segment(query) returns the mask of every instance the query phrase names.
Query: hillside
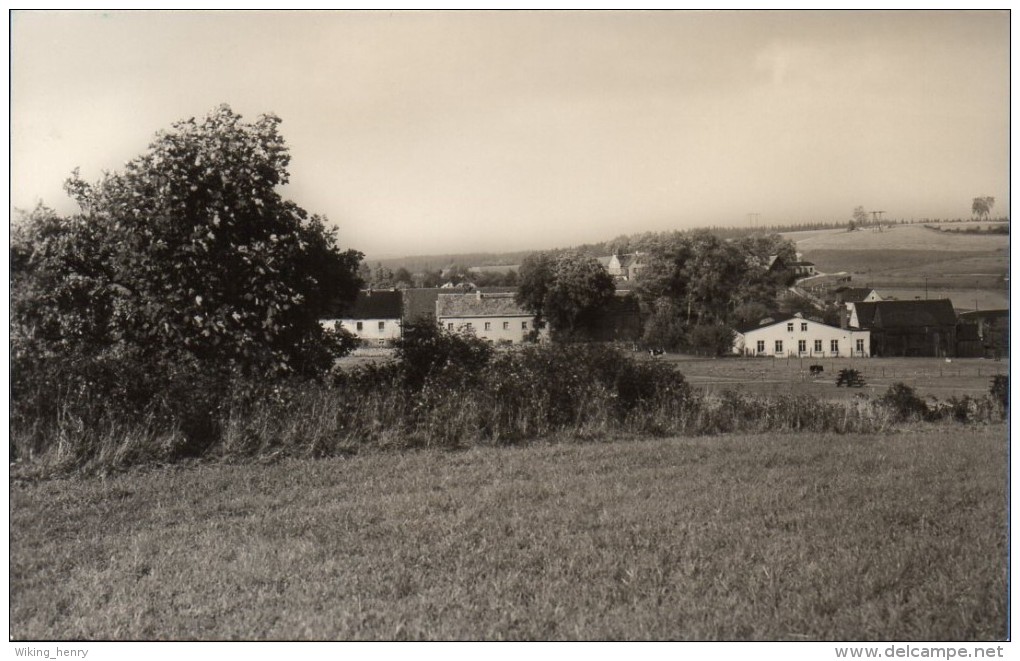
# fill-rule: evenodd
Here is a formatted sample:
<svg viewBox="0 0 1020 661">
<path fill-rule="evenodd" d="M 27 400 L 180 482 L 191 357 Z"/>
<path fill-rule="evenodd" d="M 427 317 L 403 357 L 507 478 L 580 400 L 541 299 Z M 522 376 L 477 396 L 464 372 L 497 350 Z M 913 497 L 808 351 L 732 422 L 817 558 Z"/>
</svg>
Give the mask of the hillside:
<svg viewBox="0 0 1020 661">
<path fill-rule="evenodd" d="M 949 297 L 959 309 L 1007 308 L 1008 304 L 1009 235 L 973 234 L 940 232 L 920 225 L 893 225 L 880 231 L 869 229 L 850 233 L 844 230 L 825 230 L 783 233 L 785 237 L 794 241 L 806 260 L 814 262 L 819 270 L 826 273 L 846 272 L 852 275 L 855 284 L 877 288 L 882 295 L 901 299 Z"/>
</svg>

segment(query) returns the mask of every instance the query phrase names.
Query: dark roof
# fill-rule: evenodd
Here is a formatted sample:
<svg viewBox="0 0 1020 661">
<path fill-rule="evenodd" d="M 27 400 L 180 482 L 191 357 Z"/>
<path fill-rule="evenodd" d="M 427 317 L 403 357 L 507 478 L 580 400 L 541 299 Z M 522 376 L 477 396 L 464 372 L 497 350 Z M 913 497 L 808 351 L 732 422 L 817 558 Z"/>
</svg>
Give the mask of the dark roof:
<svg viewBox="0 0 1020 661">
<path fill-rule="evenodd" d="M 962 312 L 959 315 L 959 320 L 962 321 L 972 322 L 982 319 L 1009 318 L 1009 309 L 995 309 L 993 310 L 982 310 Z"/>
<path fill-rule="evenodd" d="M 440 293 L 450 293 L 451 289 L 431 288 L 411 288 L 403 291 L 403 318 L 407 321 L 412 321 L 424 319 L 435 319 L 436 302 Z"/>
<path fill-rule="evenodd" d="M 638 264 L 642 264 L 644 253 L 638 252 L 633 253 L 623 254 L 617 254 L 616 256 L 619 263 L 622 268 L 627 268 Z"/>
<path fill-rule="evenodd" d="M 512 294 L 483 294 L 479 293 L 457 294 L 442 293 L 438 298 L 436 316 L 440 318 L 447 317 L 480 317 L 533 316 L 531 313 L 517 305 Z"/>
<path fill-rule="evenodd" d="M 804 261 L 794 261 L 796 262 L 791 262 L 790 261 L 789 266 L 814 266 L 814 262 Z"/>
<path fill-rule="evenodd" d="M 402 292 L 389 290 L 364 290 L 359 292 L 352 306 L 337 313 L 338 318 L 349 319 L 401 319 L 402 297 Z"/>
<path fill-rule="evenodd" d="M 735 330 L 742 334 L 754 330 L 758 328 L 765 327 L 785 322 L 799 318 L 789 314 L 778 314 L 773 316 L 767 317 L 755 322 L 738 325 Z"/>
<path fill-rule="evenodd" d="M 840 287 L 835 290 L 838 299 L 842 302 L 863 302 L 866 297 L 871 294 L 873 288 Z"/>
<path fill-rule="evenodd" d="M 956 324 L 956 315 L 950 299 L 931 300 L 858 302 L 854 304 L 860 328 L 896 328 L 934 326 L 952 326 Z"/>
</svg>

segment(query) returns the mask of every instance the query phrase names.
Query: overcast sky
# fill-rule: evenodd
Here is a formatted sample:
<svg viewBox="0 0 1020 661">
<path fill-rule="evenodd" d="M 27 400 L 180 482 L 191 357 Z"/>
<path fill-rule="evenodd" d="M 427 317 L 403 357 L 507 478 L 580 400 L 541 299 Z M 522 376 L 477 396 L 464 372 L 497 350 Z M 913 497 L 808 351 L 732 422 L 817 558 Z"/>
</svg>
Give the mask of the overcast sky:
<svg viewBox="0 0 1020 661">
<path fill-rule="evenodd" d="M 370 12 L 366 13 L 252 12 L 15 13 L 12 20 L 12 206 L 26 208 L 40 200 L 64 212 L 75 210 L 60 187 L 74 167 L 90 180 L 143 152 L 155 133 L 179 119 L 203 115 L 224 101 L 251 120 L 264 111 L 279 114 L 292 157 L 286 196 L 339 226 L 342 244 L 376 257 L 449 252 L 560 247 L 613 238 L 621 233 L 746 223 L 752 211 L 772 223 L 846 220 L 858 204 L 893 218 L 968 217 L 973 196 L 993 195 L 996 213 L 1009 209 L 1009 16 L 1007 12 Z"/>
</svg>

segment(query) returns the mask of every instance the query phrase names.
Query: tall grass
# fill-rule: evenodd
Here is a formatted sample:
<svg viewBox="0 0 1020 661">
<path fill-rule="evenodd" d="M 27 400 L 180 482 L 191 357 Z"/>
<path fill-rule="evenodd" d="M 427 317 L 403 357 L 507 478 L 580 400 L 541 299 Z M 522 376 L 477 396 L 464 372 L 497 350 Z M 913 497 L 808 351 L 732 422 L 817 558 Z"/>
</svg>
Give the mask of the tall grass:
<svg viewBox="0 0 1020 661">
<path fill-rule="evenodd" d="M 605 344 L 569 346 L 534 346 L 502 353 L 452 352 L 470 357 L 470 365 L 453 358 L 435 361 L 435 354 L 419 354 L 429 364 L 408 364 L 409 359 L 337 373 L 325 382 L 295 380 L 263 385 L 234 375 L 228 382 L 186 389 L 175 383 L 172 392 L 160 393 L 147 406 L 126 408 L 85 389 L 62 393 L 35 417 L 22 410 L 12 426 L 11 453 L 14 460 L 40 472 L 103 471 L 139 464 L 163 463 L 194 455 L 227 459 L 343 456 L 367 449 L 460 448 L 478 445 L 515 445 L 539 439 L 583 441 L 622 437 L 690 436 L 729 433 L 809 432 L 816 433 L 878 433 L 902 424 L 987 422 L 1003 419 L 1006 410 L 990 397 L 926 403 L 900 383 L 882 398 L 827 401 L 805 396 L 757 395 L 727 391 L 710 395 L 692 387 L 672 365 L 638 360 Z"/>
</svg>

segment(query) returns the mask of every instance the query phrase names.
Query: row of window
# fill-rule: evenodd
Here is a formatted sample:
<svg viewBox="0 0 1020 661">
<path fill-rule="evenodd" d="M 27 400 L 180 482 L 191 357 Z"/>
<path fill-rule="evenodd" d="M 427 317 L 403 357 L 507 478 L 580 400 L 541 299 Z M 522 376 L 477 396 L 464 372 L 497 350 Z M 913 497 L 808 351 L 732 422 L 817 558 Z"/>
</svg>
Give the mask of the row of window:
<svg viewBox="0 0 1020 661">
<path fill-rule="evenodd" d="M 356 321 L 356 329 L 359 333 L 364 331 L 364 322 L 360 321 Z M 386 321 L 378 321 L 378 331 L 381 332 L 385 331 L 386 325 Z M 510 321 L 502 321 L 502 330 L 510 330 Z M 492 322 L 484 322 L 484 331 L 492 331 Z M 521 321 L 521 330 L 528 330 L 528 321 Z M 473 324 L 469 322 L 464 325 L 469 330 L 473 330 Z M 448 323 L 448 330 L 454 330 L 454 323 Z"/>
<path fill-rule="evenodd" d="M 829 352 L 834 353 L 839 353 L 839 339 L 831 339 Z M 813 351 L 820 354 L 823 350 L 823 340 L 817 339 L 814 340 Z M 807 340 L 798 340 L 797 349 L 799 353 L 803 353 L 807 352 Z M 864 352 L 865 348 L 865 339 L 857 339 L 855 347 L 857 352 Z M 775 354 L 779 354 L 783 352 L 783 340 L 775 340 Z M 766 344 L 764 340 L 759 340 L 757 343 L 757 353 L 764 353 Z"/>
<path fill-rule="evenodd" d="M 800 329 L 803 333 L 808 331 L 808 323 L 802 322 L 800 325 Z M 787 328 L 788 332 L 793 332 L 795 326 L 794 322 L 787 322 Z"/>
<path fill-rule="evenodd" d="M 502 321 L 502 330 L 510 330 L 510 321 Z M 484 331 L 492 331 L 492 322 L 484 322 Z M 521 330 L 528 330 L 528 321 L 521 321 Z M 469 322 L 463 325 L 468 330 L 474 330 L 473 323 Z M 455 330 L 455 324 L 450 321 L 447 325 L 448 330 Z"/>
</svg>

